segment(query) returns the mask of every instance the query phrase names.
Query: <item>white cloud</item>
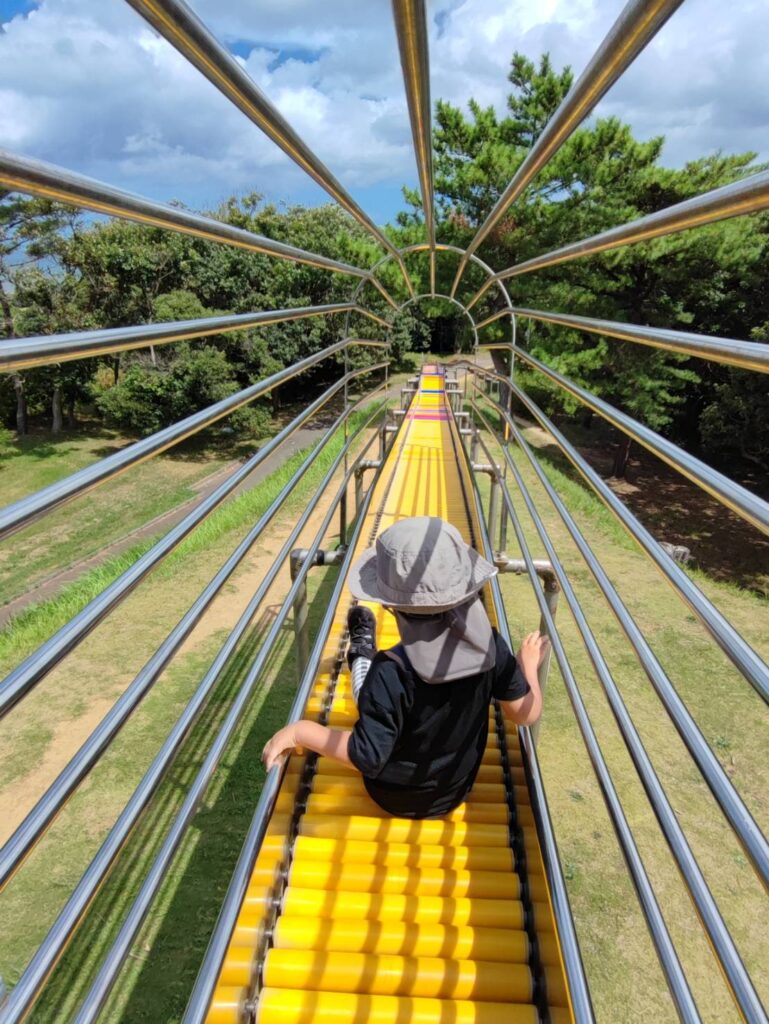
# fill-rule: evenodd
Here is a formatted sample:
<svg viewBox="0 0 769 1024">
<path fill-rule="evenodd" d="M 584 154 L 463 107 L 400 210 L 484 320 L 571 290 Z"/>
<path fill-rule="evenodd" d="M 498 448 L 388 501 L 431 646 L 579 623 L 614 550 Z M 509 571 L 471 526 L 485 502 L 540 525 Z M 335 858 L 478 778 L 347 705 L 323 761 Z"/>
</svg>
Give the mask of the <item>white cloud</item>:
<svg viewBox="0 0 769 1024">
<path fill-rule="evenodd" d="M 277 198 L 319 198 L 300 171 L 124 3 L 99 0 L 43 0 L 27 15 L 7 20 L 0 35 L 0 132 L 4 145 L 160 198 L 179 197 L 194 205 L 213 204 L 234 190 L 255 188 Z M 371 0 L 194 0 L 195 11 L 239 57 L 253 78 L 347 187 L 367 192 L 417 180 L 389 1 Z M 598 109 L 625 118 L 642 138 L 664 131 L 668 138 L 664 158 L 673 164 L 711 151 L 754 149 L 769 158 L 769 100 L 764 84 L 769 80 L 769 6 L 762 0 L 687 0 Z M 463 105 L 470 96 L 504 111 L 510 57 L 516 48 L 534 57 L 549 48 L 557 66 L 569 62 L 578 74 L 622 8 L 619 0 L 431 0 L 431 94 Z"/>
</svg>

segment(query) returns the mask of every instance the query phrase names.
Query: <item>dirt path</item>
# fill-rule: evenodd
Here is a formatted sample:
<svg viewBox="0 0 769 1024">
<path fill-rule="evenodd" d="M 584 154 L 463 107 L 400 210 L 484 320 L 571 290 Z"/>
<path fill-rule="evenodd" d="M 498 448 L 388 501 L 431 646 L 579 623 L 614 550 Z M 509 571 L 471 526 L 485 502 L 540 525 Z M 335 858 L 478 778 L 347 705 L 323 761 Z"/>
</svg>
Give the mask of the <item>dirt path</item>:
<svg viewBox="0 0 769 1024">
<path fill-rule="evenodd" d="M 65 587 L 110 558 L 145 540 L 166 532 L 183 519 L 192 508 L 208 496 L 241 466 L 241 462 L 235 461 L 227 466 L 205 477 L 192 486 L 196 493 L 194 497 L 121 537 L 94 554 L 48 576 L 31 589 L 0 608 L 0 628 L 29 605 L 54 597 Z M 275 452 L 269 457 L 235 489 L 234 495 L 238 495 L 254 488 L 299 450 L 312 444 L 322 436 L 326 428 L 321 426 L 300 428 Z"/>
<path fill-rule="evenodd" d="M 78 715 L 53 716 L 51 733 L 32 769 L 0 789 L 0 843 L 4 842 L 89 735 L 115 701 L 117 694 L 112 692 L 106 697 L 96 693 L 92 682 L 85 682 L 80 693 L 75 692 L 78 687 L 79 673 L 73 672 L 67 676 L 71 696 L 79 696 L 83 706 Z M 217 631 L 232 629 L 271 565 L 280 547 L 292 530 L 295 522 L 293 515 L 290 522 L 275 521 L 214 600 L 198 624 L 174 657 L 175 662 L 203 647 Z M 281 602 L 291 585 L 285 565 L 262 604 L 263 610 Z M 322 500 L 297 542 L 300 546 L 309 544 L 317 531 L 329 504 Z M 127 611 L 120 609 L 121 630 L 141 630 L 142 610 L 138 607 Z M 69 657 L 76 662 L 81 658 L 87 666 L 89 654 L 79 650 Z M 7 735 L 7 753 L 12 756 L 13 736 Z M 162 590 L 162 584 L 148 582 L 144 588 Z M 332 541 L 339 521 L 332 523 L 330 531 Z M 102 679 L 97 686 L 100 690 L 106 682 Z M 155 685 L 162 686 L 163 676 Z M 17 734 L 17 743 L 24 739 Z"/>
</svg>

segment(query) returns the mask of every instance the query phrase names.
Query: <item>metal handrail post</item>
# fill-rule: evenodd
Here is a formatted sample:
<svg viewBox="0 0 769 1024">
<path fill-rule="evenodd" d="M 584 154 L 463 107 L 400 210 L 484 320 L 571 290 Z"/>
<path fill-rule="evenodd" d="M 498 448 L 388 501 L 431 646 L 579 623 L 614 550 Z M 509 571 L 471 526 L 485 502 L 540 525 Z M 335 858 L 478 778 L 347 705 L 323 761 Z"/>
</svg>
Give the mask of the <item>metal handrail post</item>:
<svg viewBox="0 0 769 1024">
<path fill-rule="evenodd" d="M 557 577 L 550 562 L 546 560 L 533 559 L 532 563 L 535 571 L 541 582 L 551 619 L 555 621 L 561 589 Z M 527 574 L 528 568 L 524 559 L 510 559 L 497 554 L 493 563 L 501 573 Z M 544 699 L 552 653 L 552 647 L 548 647 L 537 672 L 541 692 Z M 544 635 L 548 635 L 548 622 L 545 616 L 540 615 L 539 631 Z M 542 719 L 530 727 L 533 740 L 537 742 Z"/>
<path fill-rule="evenodd" d="M 311 558 L 311 567 L 335 565 L 342 561 L 346 548 L 341 546 L 330 550 L 320 549 L 311 557 L 309 549 L 299 548 L 292 550 L 290 557 L 290 577 L 293 584 L 299 579 L 299 584 L 293 604 L 293 620 L 296 646 L 298 678 L 301 678 L 309 658 L 309 635 L 308 572 L 300 575 L 305 562 Z"/>
<path fill-rule="evenodd" d="M 181 1024 L 202 1024 L 205 1020 L 238 913 L 275 804 L 285 769 L 285 764 L 271 769 L 265 782 L 219 915 Z M 318 632 L 312 654 L 305 670 L 287 720 L 289 724 L 299 720 L 303 712 L 318 670 L 327 636 L 331 628 L 338 604 L 374 491 L 373 484 L 369 489 L 359 516 L 353 528 L 349 545 L 324 617 Z"/>
<path fill-rule="evenodd" d="M 363 489 L 363 477 L 366 471 L 379 469 L 382 464 L 382 459 L 374 460 L 367 459 L 358 461 L 354 471 L 355 495 L 355 512 L 356 518 L 359 514 L 362 501 Z"/>
</svg>

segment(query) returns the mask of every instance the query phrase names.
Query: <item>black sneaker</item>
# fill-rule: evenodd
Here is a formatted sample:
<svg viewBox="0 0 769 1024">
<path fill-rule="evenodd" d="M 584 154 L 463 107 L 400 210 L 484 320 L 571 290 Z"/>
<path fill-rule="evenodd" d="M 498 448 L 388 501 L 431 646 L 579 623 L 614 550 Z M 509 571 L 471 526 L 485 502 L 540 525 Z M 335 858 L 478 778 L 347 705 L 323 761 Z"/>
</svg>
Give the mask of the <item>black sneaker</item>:
<svg viewBox="0 0 769 1024">
<path fill-rule="evenodd" d="M 363 657 L 372 661 L 376 653 L 376 618 L 369 608 L 359 605 L 355 605 L 350 609 L 347 620 L 349 635 L 349 644 L 347 654 L 348 666 L 352 666 L 353 660 L 358 657 Z"/>
</svg>

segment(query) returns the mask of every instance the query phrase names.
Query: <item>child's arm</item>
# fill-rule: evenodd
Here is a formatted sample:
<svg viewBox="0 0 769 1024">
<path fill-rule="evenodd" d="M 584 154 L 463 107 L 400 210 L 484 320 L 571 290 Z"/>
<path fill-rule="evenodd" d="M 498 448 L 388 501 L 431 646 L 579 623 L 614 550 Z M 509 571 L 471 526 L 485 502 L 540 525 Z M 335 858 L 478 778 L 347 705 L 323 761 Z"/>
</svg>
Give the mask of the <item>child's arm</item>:
<svg viewBox="0 0 769 1024">
<path fill-rule="evenodd" d="M 281 728 L 268 742 L 263 749 L 262 759 L 268 771 L 282 762 L 290 751 L 297 747 L 305 748 L 345 764 L 353 766 L 347 750 L 352 732 L 332 729 L 318 723 L 306 720 L 301 720 Z"/>
<path fill-rule="evenodd" d="M 549 639 L 535 631 L 526 636 L 517 655 L 517 660 L 529 686 L 529 692 L 519 699 L 499 702 L 505 717 L 516 725 L 525 726 L 533 725 L 539 720 L 542 710 L 542 697 L 537 674 L 537 670 L 548 649 Z"/>
</svg>

